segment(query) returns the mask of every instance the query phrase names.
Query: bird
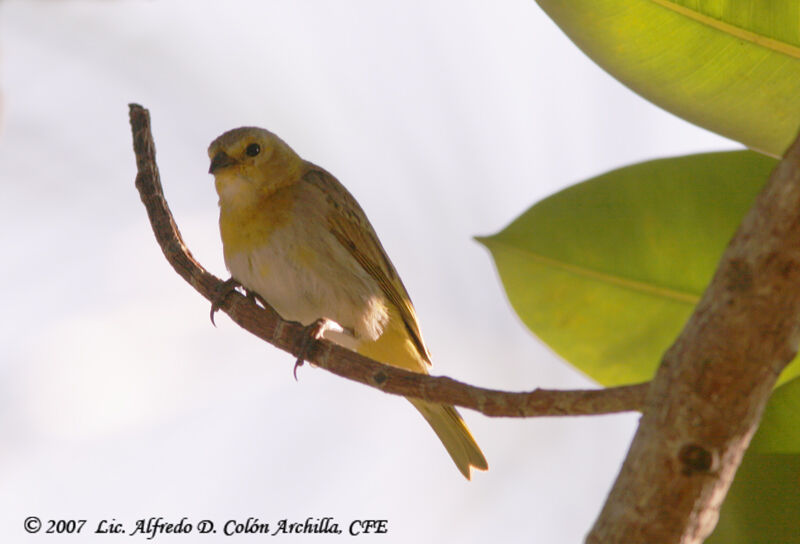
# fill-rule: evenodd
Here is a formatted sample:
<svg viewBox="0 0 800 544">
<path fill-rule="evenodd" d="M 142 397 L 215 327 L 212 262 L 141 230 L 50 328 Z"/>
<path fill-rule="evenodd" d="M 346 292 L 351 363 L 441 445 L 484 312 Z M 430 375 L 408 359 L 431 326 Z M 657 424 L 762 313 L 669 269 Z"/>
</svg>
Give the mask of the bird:
<svg viewBox="0 0 800 544">
<path fill-rule="evenodd" d="M 323 319 L 334 326 L 320 328 L 321 337 L 382 363 L 427 375 L 432 358 L 421 334 L 416 312 L 406 289 L 362 208 L 344 186 L 329 172 L 303 159 L 279 137 L 266 129 L 255 127 L 239 127 L 223 133 L 210 144 L 208 152 L 220 209 L 219 223 L 225 263 L 234 281 L 272 306 L 284 319 L 310 326 Z M 433 429 L 461 473 L 470 480 L 471 469 L 488 470 L 487 461 L 461 416 L 453 406 L 407 398 Z"/>
</svg>

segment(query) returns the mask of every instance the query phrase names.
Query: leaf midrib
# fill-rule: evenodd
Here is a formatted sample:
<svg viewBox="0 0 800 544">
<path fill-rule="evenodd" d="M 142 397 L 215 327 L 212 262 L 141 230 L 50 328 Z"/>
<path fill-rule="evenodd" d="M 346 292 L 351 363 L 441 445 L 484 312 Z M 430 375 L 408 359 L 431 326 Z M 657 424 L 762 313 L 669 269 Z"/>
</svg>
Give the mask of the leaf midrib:
<svg viewBox="0 0 800 544">
<path fill-rule="evenodd" d="M 491 241 L 512 250 L 523 253 L 537 263 L 573 273 L 580 276 L 628 289 L 633 291 L 692 305 L 696 305 L 700 298 L 698 295 L 679 290 L 631 279 L 590 268 L 582 265 L 578 265 L 542 255 L 529 249 L 507 244 L 496 240 Z"/>
<path fill-rule="evenodd" d="M 685 16 L 693 20 L 735 37 L 796 58 L 800 58 L 800 47 L 795 46 L 754 32 L 714 18 L 676 3 L 670 0 L 649 0 L 654 3 L 674 12 Z"/>
</svg>

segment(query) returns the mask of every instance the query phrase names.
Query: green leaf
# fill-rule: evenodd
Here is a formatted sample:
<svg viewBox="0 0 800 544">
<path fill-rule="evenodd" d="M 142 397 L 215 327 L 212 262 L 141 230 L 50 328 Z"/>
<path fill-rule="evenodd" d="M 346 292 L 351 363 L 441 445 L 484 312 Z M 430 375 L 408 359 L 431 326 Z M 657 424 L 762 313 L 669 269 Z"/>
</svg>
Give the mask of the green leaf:
<svg viewBox="0 0 800 544">
<path fill-rule="evenodd" d="M 534 205 L 501 232 L 479 240 L 491 251 L 511 304 L 527 327 L 570 363 L 605 386 L 650 380 L 663 354 L 677 336 L 713 274 L 723 250 L 777 161 L 749 151 L 697 155 L 652 161 L 616 170 L 566 189 Z M 800 363 L 794 361 L 781 376 L 781 382 L 800 374 Z"/>
<path fill-rule="evenodd" d="M 773 543 L 790 544 L 800 543 L 800 454 L 770 454 L 760 453 L 750 448 L 745 456 L 721 510 L 719 522 L 713 534 L 705 541 L 709 544 L 769 544 Z"/>
<path fill-rule="evenodd" d="M 750 445 L 750 449 L 765 453 L 795 453 L 800 452 L 800 377 L 797 377 L 778 387 L 772 394 L 764 412 L 760 426 Z M 800 517 L 800 509 L 798 509 L 798 517 Z"/>
<path fill-rule="evenodd" d="M 691 0 L 536 0 L 542 8 L 580 49 L 605 70 L 637 93 L 661 107 L 689 121 L 773 156 L 780 156 L 794 138 L 800 125 L 800 3 L 795 0 L 715 0 L 699 2 Z"/>
<path fill-rule="evenodd" d="M 760 425 L 740 466 L 722 509 L 719 524 L 707 543 L 746 544 L 765 542 L 800 543 L 800 418 L 800 378 L 794 378 L 776 389 L 771 396 Z"/>
<path fill-rule="evenodd" d="M 724 544 L 781 543 L 800 543 L 800 417 L 800 377 L 791 380 L 775 389 L 767 406 L 759 428 L 747 451 L 723 506 L 718 526 L 707 542 Z"/>
</svg>

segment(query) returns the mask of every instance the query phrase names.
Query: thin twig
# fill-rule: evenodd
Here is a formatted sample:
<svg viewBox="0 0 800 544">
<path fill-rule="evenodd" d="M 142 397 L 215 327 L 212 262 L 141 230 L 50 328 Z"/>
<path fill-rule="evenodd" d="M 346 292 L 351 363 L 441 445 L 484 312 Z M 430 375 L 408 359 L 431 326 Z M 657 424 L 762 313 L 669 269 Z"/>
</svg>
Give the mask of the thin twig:
<svg viewBox="0 0 800 544">
<path fill-rule="evenodd" d="M 605 414 L 641 410 L 648 388 L 648 383 L 595 390 L 535 390 L 528 392 L 508 392 L 472 386 L 449 378 L 424 375 L 379 363 L 325 340 L 313 342 L 311 348 L 303 353 L 303 357 L 317 366 L 338 375 L 376 388 L 388 393 L 461 406 L 495 417 L 525 417 Z M 224 282 L 204 269 L 193 257 L 184 243 L 165 200 L 155 159 L 155 149 L 150 127 L 149 111 L 138 105 L 130 104 L 130 117 L 138 171 L 136 185 L 147 211 L 157 240 L 168 261 L 178 273 L 209 301 L 214 301 Z M 284 320 L 268 305 L 264 308 L 237 292 L 232 292 L 218 307 L 230 316 L 233 321 L 260 338 L 297 357 L 304 338 L 304 330 L 301 324 Z"/>
</svg>

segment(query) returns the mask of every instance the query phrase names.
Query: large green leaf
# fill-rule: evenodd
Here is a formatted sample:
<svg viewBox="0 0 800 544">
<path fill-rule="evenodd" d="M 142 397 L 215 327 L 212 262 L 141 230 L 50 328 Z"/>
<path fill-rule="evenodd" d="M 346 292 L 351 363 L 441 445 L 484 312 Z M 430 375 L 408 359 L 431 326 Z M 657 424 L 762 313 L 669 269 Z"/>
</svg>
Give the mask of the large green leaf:
<svg viewBox="0 0 800 544">
<path fill-rule="evenodd" d="M 710 544 L 800 543 L 800 376 L 785 383 L 774 391 L 767 406 L 759 428 L 747 451 L 723 506 L 718 526 L 712 536 L 706 541 Z"/>
<path fill-rule="evenodd" d="M 718 526 L 712 536 L 706 541 L 710 544 L 800 543 L 800 376 L 785 383 L 774 391 L 767 406 L 759 428 L 747 451 L 723 506 Z"/>
<path fill-rule="evenodd" d="M 759 428 L 750 445 L 750 449 L 765 453 L 795 453 L 800 452 L 800 377 L 796 377 L 777 388 L 773 393 L 766 408 Z M 798 517 L 800 519 L 800 509 L 797 509 Z M 800 488 L 800 478 L 796 483 Z"/>
<path fill-rule="evenodd" d="M 800 1 L 791 0 L 536 0 L 578 47 L 608 72 L 640 95 L 682 118 L 740 142 L 754 149 L 778 156 L 789 146 L 800 124 Z"/>
<path fill-rule="evenodd" d="M 756 452 L 751 448 L 745 456 L 721 510 L 719 522 L 714 532 L 706 542 L 712 544 L 800 544 L 800 454 L 768 454 Z"/>
<path fill-rule="evenodd" d="M 606 386 L 650 380 L 664 351 L 673 342 L 713 274 L 722 251 L 777 161 L 752 152 L 743 151 L 697 155 L 653 161 L 616 170 L 566 189 L 536 204 L 499 233 L 479 240 L 491 251 L 510 301 L 520 318 L 535 334 L 575 367 Z M 800 373 L 800 363 L 794 361 L 781 377 L 782 382 Z"/>
</svg>

